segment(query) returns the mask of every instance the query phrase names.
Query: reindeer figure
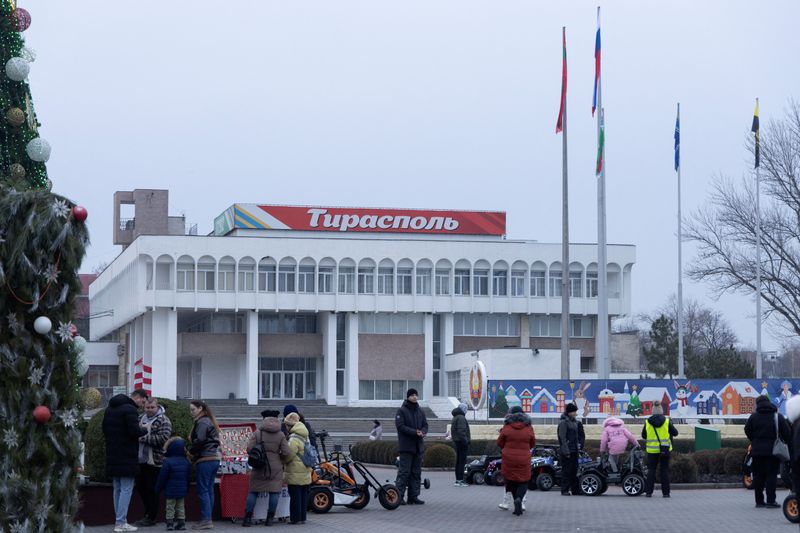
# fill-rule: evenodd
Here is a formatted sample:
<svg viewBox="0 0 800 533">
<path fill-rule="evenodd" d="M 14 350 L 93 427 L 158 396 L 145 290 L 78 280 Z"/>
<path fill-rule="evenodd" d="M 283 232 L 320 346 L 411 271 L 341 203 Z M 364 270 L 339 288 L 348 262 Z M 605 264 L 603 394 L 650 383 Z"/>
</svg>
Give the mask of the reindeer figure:
<svg viewBox="0 0 800 533">
<path fill-rule="evenodd" d="M 690 410 L 689 406 L 688 399 L 691 394 L 690 383 L 692 382 L 688 381 L 682 385 L 676 380 L 674 380 L 676 409 L 677 413 L 684 416 L 688 415 Z"/>
<path fill-rule="evenodd" d="M 585 392 L 592 384 L 582 381 L 579 386 L 577 390 L 574 391 L 574 396 L 573 401 L 578 408 L 578 412 L 582 414 L 580 415 L 584 418 L 588 417 L 590 411 L 589 407 L 589 403 L 585 396 Z"/>
</svg>

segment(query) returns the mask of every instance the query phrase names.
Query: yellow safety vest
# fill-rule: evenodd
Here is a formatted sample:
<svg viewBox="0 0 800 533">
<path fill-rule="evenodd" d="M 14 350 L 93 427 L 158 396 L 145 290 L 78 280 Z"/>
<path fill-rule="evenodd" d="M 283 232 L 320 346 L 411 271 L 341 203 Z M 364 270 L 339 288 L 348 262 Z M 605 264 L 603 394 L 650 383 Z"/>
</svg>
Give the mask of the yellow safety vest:
<svg viewBox="0 0 800 533">
<path fill-rule="evenodd" d="M 650 454 L 656 454 L 660 453 L 660 443 L 664 445 L 669 445 L 669 450 L 672 451 L 672 444 L 669 432 L 669 418 L 665 416 L 665 422 L 658 428 L 654 428 L 648 420 L 645 422 L 646 436 L 646 452 Z"/>
</svg>

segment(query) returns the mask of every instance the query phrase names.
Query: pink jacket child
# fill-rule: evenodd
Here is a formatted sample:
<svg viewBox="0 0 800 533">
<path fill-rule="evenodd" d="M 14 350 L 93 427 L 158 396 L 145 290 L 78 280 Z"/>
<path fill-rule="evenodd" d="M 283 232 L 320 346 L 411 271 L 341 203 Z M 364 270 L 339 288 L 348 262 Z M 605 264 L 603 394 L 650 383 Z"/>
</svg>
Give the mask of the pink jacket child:
<svg viewBox="0 0 800 533">
<path fill-rule="evenodd" d="M 634 446 L 638 446 L 638 441 L 625 426 L 624 422 L 620 419 L 615 417 L 610 417 L 605 420 L 600 443 L 600 453 L 608 451 L 610 455 L 618 455 L 623 454 L 626 450 L 628 441 Z"/>
</svg>

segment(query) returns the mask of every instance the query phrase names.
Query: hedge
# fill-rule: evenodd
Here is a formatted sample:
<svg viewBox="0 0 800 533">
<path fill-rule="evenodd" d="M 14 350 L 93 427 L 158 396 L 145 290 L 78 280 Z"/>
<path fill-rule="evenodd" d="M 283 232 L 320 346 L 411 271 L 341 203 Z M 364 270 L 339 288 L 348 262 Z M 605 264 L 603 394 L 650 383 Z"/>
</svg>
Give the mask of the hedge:
<svg viewBox="0 0 800 533">
<path fill-rule="evenodd" d="M 423 456 L 423 467 L 432 467 L 451 468 L 455 466 L 456 458 L 456 453 L 452 447 L 443 443 L 435 443 L 426 447 Z"/>
<path fill-rule="evenodd" d="M 112 481 L 107 477 L 105 469 L 106 460 L 105 441 L 101 426 L 106 409 L 102 409 L 93 416 L 90 421 L 84 435 L 85 450 L 84 463 L 86 473 L 93 481 L 104 482 Z M 159 398 L 159 404 L 163 406 L 172 424 L 173 435 L 180 436 L 187 440 L 191 432 L 193 421 L 189 411 L 188 404 L 181 402 Z"/>
</svg>

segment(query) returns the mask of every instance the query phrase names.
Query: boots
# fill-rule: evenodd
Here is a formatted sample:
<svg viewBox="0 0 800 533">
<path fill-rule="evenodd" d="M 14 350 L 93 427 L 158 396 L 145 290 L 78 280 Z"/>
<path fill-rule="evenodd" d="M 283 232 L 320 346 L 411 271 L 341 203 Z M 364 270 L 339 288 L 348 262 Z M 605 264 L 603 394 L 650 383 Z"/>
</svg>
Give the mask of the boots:
<svg viewBox="0 0 800 533">
<path fill-rule="evenodd" d="M 173 520 L 166 520 L 166 530 L 168 531 L 172 531 L 175 529 L 174 526 Z"/>
<path fill-rule="evenodd" d="M 520 498 L 516 498 L 513 500 L 514 506 L 514 510 L 513 514 L 519 517 L 522 513 L 522 501 Z"/>
<path fill-rule="evenodd" d="M 274 510 L 273 512 L 268 512 L 264 525 L 267 526 L 272 526 L 275 514 Z"/>
<path fill-rule="evenodd" d="M 175 521 L 175 528 L 173 528 L 177 531 L 182 531 L 186 529 L 185 524 L 185 520 L 179 519 Z"/>
<path fill-rule="evenodd" d="M 510 506 L 511 500 L 512 502 L 511 495 L 509 492 L 504 492 L 503 501 L 497 506 L 501 509 L 504 510 L 508 510 Z"/>
<path fill-rule="evenodd" d="M 242 523 L 242 527 L 251 527 L 252 525 L 252 520 L 253 512 L 246 512 Z"/>
</svg>

